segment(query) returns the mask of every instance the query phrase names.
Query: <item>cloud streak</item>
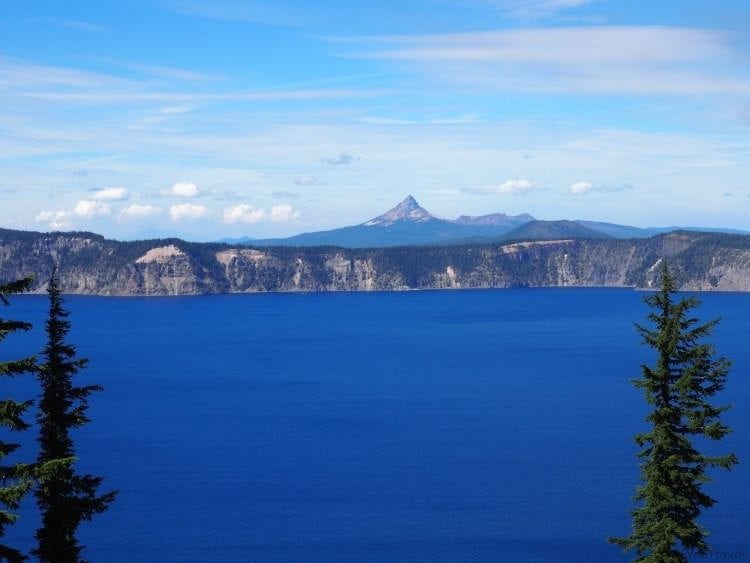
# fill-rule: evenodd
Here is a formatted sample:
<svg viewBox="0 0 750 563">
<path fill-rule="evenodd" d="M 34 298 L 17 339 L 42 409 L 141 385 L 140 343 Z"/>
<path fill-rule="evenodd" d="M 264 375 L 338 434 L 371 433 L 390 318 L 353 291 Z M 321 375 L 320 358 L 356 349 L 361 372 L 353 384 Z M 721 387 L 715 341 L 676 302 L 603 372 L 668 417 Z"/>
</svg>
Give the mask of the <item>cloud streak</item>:
<svg viewBox="0 0 750 563">
<path fill-rule="evenodd" d="M 546 189 L 535 182 L 525 179 L 519 179 L 517 180 L 509 180 L 501 184 L 494 186 L 486 186 L 478 188 L 464 188 L 459 191 L 462 193 L 472 195 L 481 195 L 485 196 L 494 195 L 511 195 L 526 194 L 535 191 L 541 191 Z"/>
<path fill-rule="evenodd" d="M 682 95 L 730 93 L 750 94 L 750 83 L 738 52 L 732 46 L 734 36 L 727 32 L 694 28 L 651 26 L 585 26 L 580 27 L 532 28 L 488 32 L 371 38 L 370 50 L 357 53 L 352 56 L 398 63 L 408 70 L 426 74 L 433 80 L 508 91 L 651 95 Z"/>
<path fill-rule="evenodd" d="M 327 164 L 331 166 L 348 166 L 353 163 L 360 160 L 361 157 L 345 153 L 341 153 L 337 156 L 329 157 L 322 157 L 318 160 L 322 163 Z"/>
<path fill-rule="evenodd" d="M 260 0 L 214 0 L 210 2 L 191 0 L 171 0 L 164 4 L 166 8 L 181 14 L 189 16 L 220 20 L 237 21 L 276 26 L 299 26 L 310 21 L 309 15 L 303 15 L 303 10 L 299 8 L 293 9 L 286 9 L 278 3 L 267 2 Z"/>
<path fill-rule="evenodd" d="M 596 0 L 477 0 L 477 3 L 492 8 L 509 17 L 526 21 L 531 20 L 537 20 L 549 18 L 555 16 L 564 11 L 585 6 L 594 2 Z"/>
<path fill-rule="evenodd" d="M 592 193 L 618 193 L 633 190 L 635 186 L 625 183 L 610 185 L 611 184 L 595 185 L 586 181 L 581 181 L 573 184 L 570 187 L 565 193 L 569 195 L 584 195 Z"/>
<path fill-rule="evenodd" d="M 212 88 L 194 87 L 197 82 L 208 83 L 212 76 L 184 69 L 105 59 L 103 63 L 132 70 L 144 76 L 136 78 L 59 66 L 48 65 L 0 55 L 0 88 L 13 96 L 14 100 L 89 105 L 133 104 L 170 104 L 182 106 L 205 103 L 230 102 L 242 103 L 259 102 L 296 102 L 376 98 L 388 92 L 382 89 L 338 88 L 292 88 L 282 89 L 228 90 L 219 83 L 211 83 Z M 176 83 L 178 87 L 165 89 L 165 83 Z"/>
</svg>

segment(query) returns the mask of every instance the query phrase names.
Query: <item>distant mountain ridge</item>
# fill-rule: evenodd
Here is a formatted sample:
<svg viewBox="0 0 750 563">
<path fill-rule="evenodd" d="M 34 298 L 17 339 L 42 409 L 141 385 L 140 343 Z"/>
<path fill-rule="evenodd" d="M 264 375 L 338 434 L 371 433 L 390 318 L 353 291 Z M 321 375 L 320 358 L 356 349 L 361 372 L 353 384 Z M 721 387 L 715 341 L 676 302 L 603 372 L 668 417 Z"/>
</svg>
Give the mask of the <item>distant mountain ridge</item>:
<svg viewBox="0 0 750 563">
<path fill-rule="evenodd" d="M 620 239 L 643 238 L 678 230 L 688 230 L 745 234 L 741 231 L 725 229 L 682 229 L 678 227 L 656 228 L 642 228 L 603 222 L 579 220 L 541 221 L 526 213 L 515 216 L 499 213 L 477 216 L 462 215 L 454 220 L 439 218 L 420 206 L 413 196 L 409 195 L 397 205 L 383 214 L 358 225 L 323 231 L 309 232 L 285 238 L 255 239 L 248 237 L 220 240 L 233 244 L 245 244 L 255 246 L 290 246 L 299 247 L 322 246 L 334 246 L 346 248 L 378 248 L 396 246 L 444 245 L 499 242 L 517 240 L 550 240 L 567 238 L 584 239 L 594 239 L 611 237 Z"/>
<path fill-rule="evenodd" d="M 536 219 L 530 215 L 525 213 L 517 216 L 510 216 L 503 213 L 494 213 L 489 215 L 477 216 L 460 215 L 454 222 L 457 224 L 472 225 L 507 225 L 518 226 Z"/>
<path fill-rule="evenodd" d="M 499 237 L 528 222 L 535 219 L 529 215 L 525 214 L 515 217 L 499 213 L 477 217 L 461 216 L 455 221 L 437 217 L 419 205 L 415 198 L 409 195 L 397 205 L 383 214 L 358 225 L 323 231 L 304 233 L 286 238 L 252 240 L 249 244 L 256 246 L 335 246 L 351 248 L 378 248 L 394 246 L 455 244 L 471 239 L 487 239 Z"/>
</svg>

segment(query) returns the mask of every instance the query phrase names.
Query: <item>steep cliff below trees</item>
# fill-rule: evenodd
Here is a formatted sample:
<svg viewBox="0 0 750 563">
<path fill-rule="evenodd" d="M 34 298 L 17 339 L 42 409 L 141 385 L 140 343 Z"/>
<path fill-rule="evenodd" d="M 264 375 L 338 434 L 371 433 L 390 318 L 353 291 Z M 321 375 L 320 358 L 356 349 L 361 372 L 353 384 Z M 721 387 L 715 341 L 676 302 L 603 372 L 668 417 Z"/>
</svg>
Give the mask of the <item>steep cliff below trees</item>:
<svg viewBox="0 0 750 563">
<path fill-rule="evenodd" d="M 458 246 L 428 246 L 364 249 L 347 249 L 331 247 L 275 248 L 234 247 L 224 244 L 197 244 L 174 239 L 131 242 L 112 241 L 91 233 L 40 233 L 0 230 L 0 282 L 35 274 L 39 292 L 55 265 L 58 269 L 61 288 L 66 293 L 102 295 L 186 295 L 237 292 L 294 291 L 357 291 L 443 288 L 477 288 L 595 286 L 649 288 L 655 284 L 660 260 L 666 258 L 675 270 L 679 287 L 690 290 L 750 291 L 750 236 L 687 232 L 677 232 L 645 239 L 575 239 Z"/>
</svg>

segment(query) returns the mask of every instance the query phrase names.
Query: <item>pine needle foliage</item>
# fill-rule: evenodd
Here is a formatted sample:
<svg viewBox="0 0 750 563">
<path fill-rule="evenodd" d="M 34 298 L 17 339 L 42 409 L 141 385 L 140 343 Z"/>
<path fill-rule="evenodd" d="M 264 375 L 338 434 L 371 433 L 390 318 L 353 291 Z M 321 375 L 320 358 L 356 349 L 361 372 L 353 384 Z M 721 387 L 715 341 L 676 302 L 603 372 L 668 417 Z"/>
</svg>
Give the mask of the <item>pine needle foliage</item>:
<svg viewBox="0 0 750 563">
<path fill-rule="evenodd" d="M 74 463 L 65 461 L 75 457 L 75 447 L 70 432 L 88 422 L 87 412 L 89 395 L 102 389 L 99 385 L 74 386 L 74 377 L 87 365 L 87 359 L 76 358 L 76 348 L 66 341 L 70 326 L 60 293 L 56 277 L 54 273 L 48 285 L 49 312 L 46 324 L 47 343 L 41 355 L 43 360 L 37 372 L 41 390 L 37 419 L 39 427 L 39 445 L 38 466 L 49 469 L 38 481 L 35 491 L 36 500 L 41 514 L 41 527 L 36 531 L 37 546 L 32 552 L 40 561 L 69 562 L 81 561 L 82 548 L 75 535 L 81 522 L 91 520 L 94 515 L 103 512 L 116 497 L 116 490 L 100 495 L 96 493 L 102 482 L 103 477 L 75 474 Z"/>
<path fill-rule="evenodd" d="M 641 450 L 638 455 L 641 460 L 641 483 L 634 496 L 637 506 L 632 512 L 632 534 L 623 538 L 610 538 L 611 542 L 637 554 L 637 561 L 660 563 L 685 562 L 688 555 L 706 555 L 710 549 L 707 540 L 708 531 L 701 526 L 697 520 L 704 510 L 717 502 L 702 489 L 711 479 L 706 471 L 712 468 L 730 469 L 739 462 L 734 454 L 718 456 L 707 455 L 697 450 L 694 442 L 706 439 L 718 442 L 732 431 L 719 418 L 730 406 L 714 406 L 708 400 L 724 388 L 731 363 L 723 357 L 715 358 L 715 348 L 705 340 L 712 335 L 719 319 L 702 324 L 691 312 L 701 303 L 694 297 L 677 300 L 674 280 L 664 262 L 661 271 L 661 291 L 644 298 L 652 312 L 647 317 L 653 327 L 636 326 L 645 344 L 657 351 L 656 366 L 642 366 L 642 377 L 633 381 L 635 386 L 644 391 L 646 400 L 653 409 L 646 418 L 650 428 L 634 437 Z"/>
<path fill-rule="evenodd" d="M 21 446 L 17 443 L 0 440 L 0 537 L 4 537 L 7 527 L 18 520 L 18 515 L 14 513 L 19 507 L 22 499 L 32 486 L 32 469 L 30 465 L 19 463 L 7 465 L 6 458 Z M 20 402 L 9 398 L 0 401 L 0 427 L 11 432 L 20 432 L 28 429 L 30 425 L 23 418 L 33 402 L 29 400 Z M 0 377 L 12 378 L 35 372 L 35 358 L 29 357 L 20 360 L 0 362 Z M 9 306 L 8 296 L 30 290 L 33 278 L 26 278 L 0 286 L 0 305 Z M 32 327 L 29 323 L 0 318 L 0 342 L 13 333 L 29 331 Z M 23 561 L 25 558 L 20 551 L 0 543 L 0 559 L 11 561 Z"/>
</svg>

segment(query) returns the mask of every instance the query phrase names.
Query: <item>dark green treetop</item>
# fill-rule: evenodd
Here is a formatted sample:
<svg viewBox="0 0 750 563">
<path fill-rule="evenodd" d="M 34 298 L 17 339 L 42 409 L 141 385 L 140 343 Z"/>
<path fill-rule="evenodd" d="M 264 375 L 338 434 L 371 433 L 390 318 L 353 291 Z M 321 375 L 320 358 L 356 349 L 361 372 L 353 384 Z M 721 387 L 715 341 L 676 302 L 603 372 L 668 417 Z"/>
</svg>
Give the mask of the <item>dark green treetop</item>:
<svg viewBox="0 0 750 563">
<path fill-rule="evenodd" d="M 89 395 L 102 389 L 99 385 L 74 386 L 73 377 L 86 366 L 88 360 L 76 358 L 76 347 L 66 342 L 70 326 L 54 273 L 48 285 L 49 302 L 49 315 L 46 323 L 47 343 L 42 353 L 43 362 L 37 370 L 41 391 L 37 419 L 39 427 L 39 455 L 37 461 L 40 466 L 75 457 L 75 446 L 69 431 L 90 421 L 86 415 Z M 97 491 L 103 479 L 97 476 L 76 474 L 73 463 L 59 464 L 38 483 L 35 494 L 42 519 L 41 527 L 36 531 L 37 547 L 32 553 L 42 561 L 68 562 L 81 561 L 81 546 L 75 536 L 81 521 L 92 519 L 95 514 L 103 512 L 116 497 L 116 490 L 98 496 Z"/>
<path fill-rule="evenodd" d="M 695 297 L 676 299 L 674 281 L 667 267 L 662 264 L 660 291 L 644 299 L 652 311 L 648 316 L 654 328 L 636 325 L 645 343 L 657 353 L 656 366 L 642 366 L 642 377 L 633 381 L 635 386 L 644 391 L 646 400 L 653 408 L 646 418 L 649 430 L 634 436 L 640 450 L 642 484 L 637 489 L 634 499 L 638 505 L 633 511 L 632 533 L 626 537 L 609 540 L 629 551 L 636 551 L 639 561 L 666 563 L 687 561 L 687 555 L 705 555 L 710 548 L 706 540 L 708 532 L 696 521 L 703 511 L 716 503 L 703 489 L 703 485 L 711 480 L 706 470 L 717 467 L 729 469 L 739 462 L 734 454 L 718 456 L 707 455 L 697 450 L 694 441 L 698 439 L 720 440 L 732 431 L 720 419 L 720 415 L 730 407 L 712 405 L 708 400 L 724 388 L 731 363 L 723 357 L 715 358 L 715 348 L 704 340 L 712 335 L 718 319 L 702 324 L 691 313 L 700 303 Z"/>
<path fill-rule="evenodd" d="M 32 486 L 31 467 L 25 464 L 6 465 L 6 458 L 20 447 L 18 443 L 10 443 L 0 439 L 0 483 L 0 537 L 4 536 L 7 526 L 15 522 L 19 517 L 13 511 L 17 510 L 23 497 Z M 29 428 L 29 424 L 24 421 L 23 416 L 32 404 L 30 400 L 21 402 L 8 398 L 0 401 L 0 426 L 12 432 L 19 432 Z M 0 376 L 11 378 L 33 372 L 35 368 L 35 359 L 30 357 L 14 361 L 0 362 Z M 8 306 L 8 295 L 25 292 L 29 289 L 33 280 L 30 277 L 0 286 L 0 304 Z M 0 342 L 12 333 L 29 331 L 31 327 L 30 323 L 0 318 Z M 21 561 L 25 559 L 19 551 L 0 543 L 0 557 L 12 561 Z"/>
</svg>

